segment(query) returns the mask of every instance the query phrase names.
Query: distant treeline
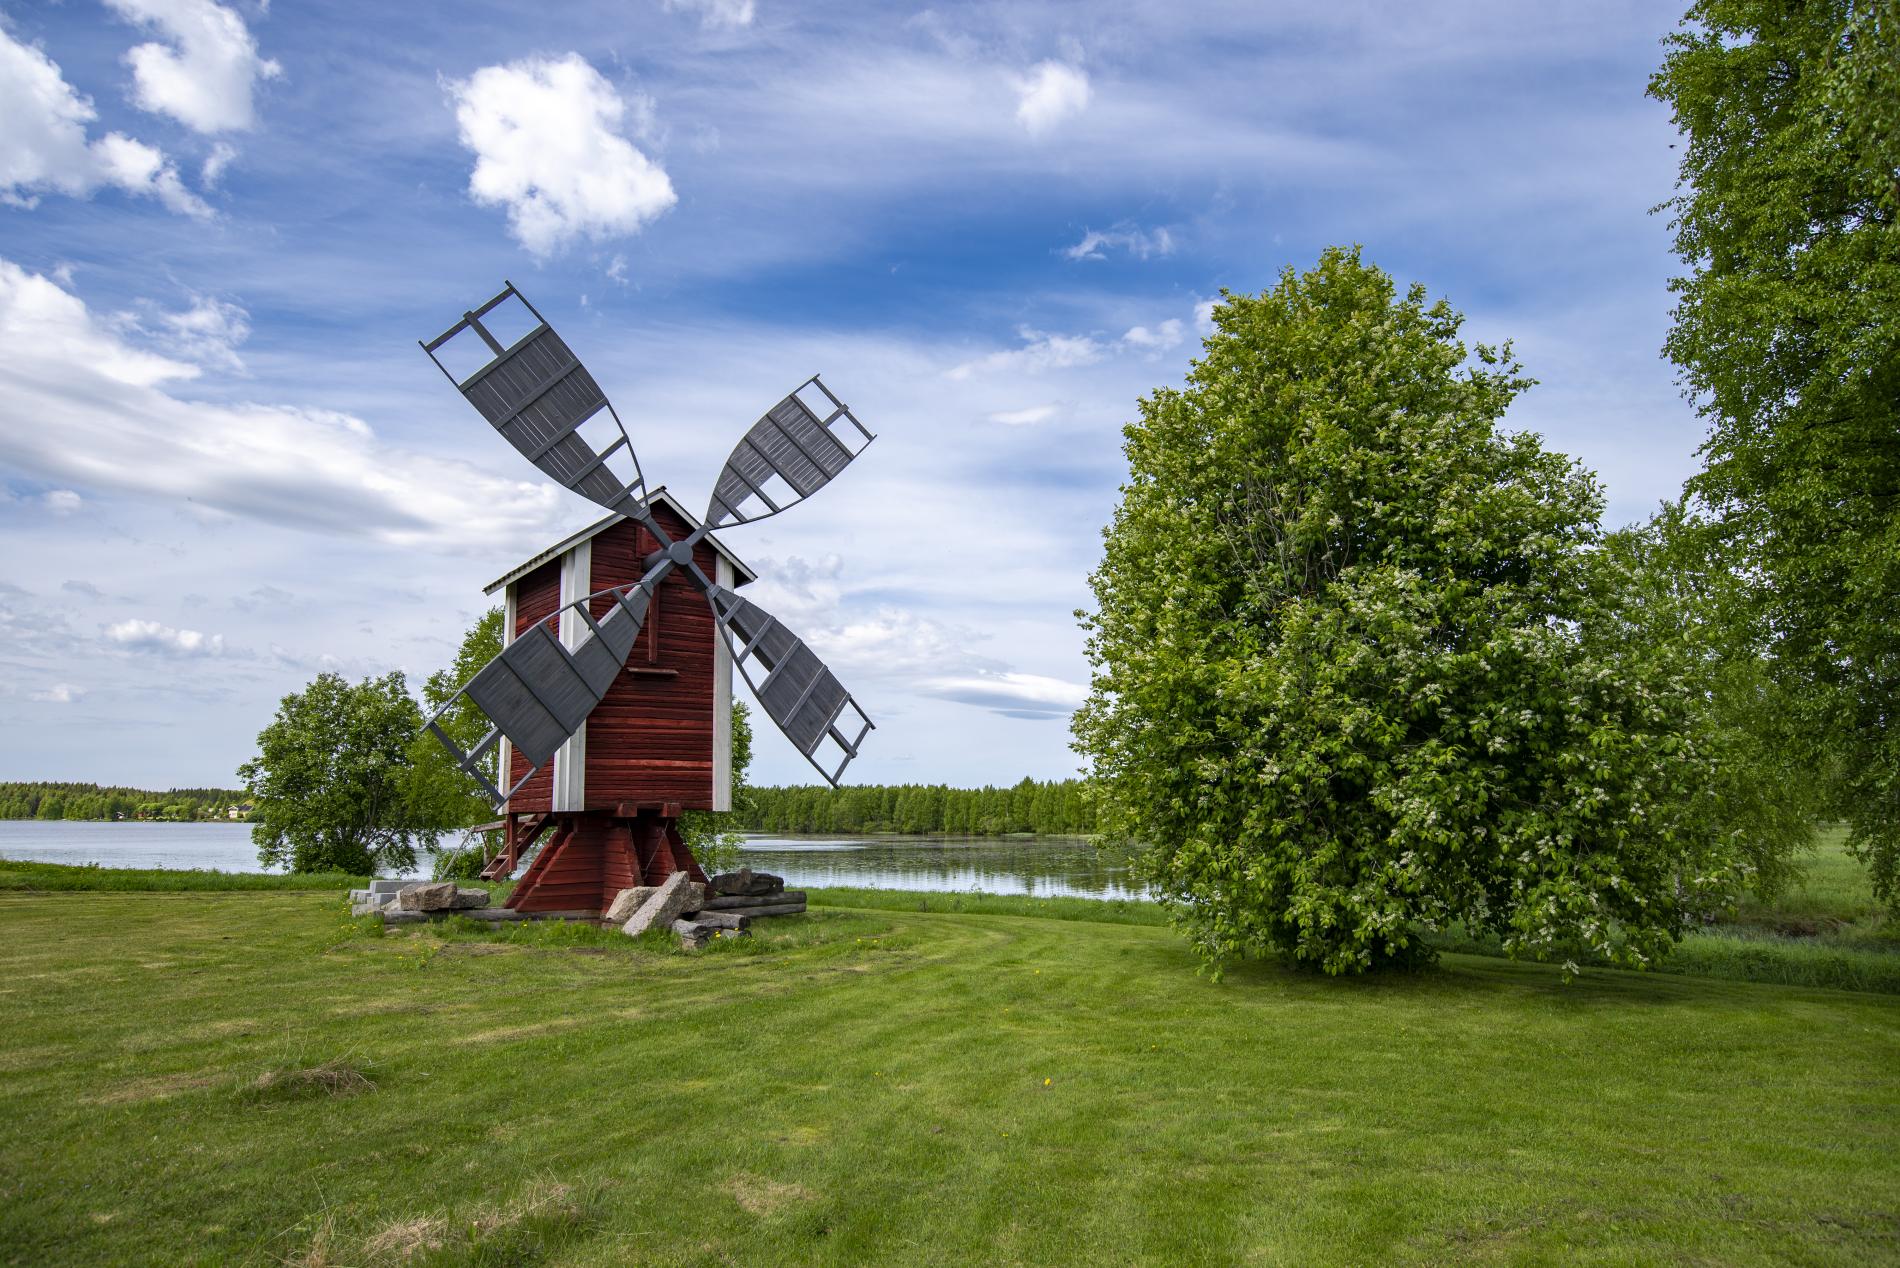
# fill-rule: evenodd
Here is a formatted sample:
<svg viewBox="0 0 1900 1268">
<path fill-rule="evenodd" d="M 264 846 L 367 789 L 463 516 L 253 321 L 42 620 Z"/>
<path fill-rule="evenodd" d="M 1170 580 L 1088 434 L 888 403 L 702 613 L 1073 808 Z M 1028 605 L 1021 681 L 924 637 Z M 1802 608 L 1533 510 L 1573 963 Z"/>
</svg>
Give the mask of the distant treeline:
<svg viewBox="0 0 1900 1268">
<path fill-rule="evenodd" d="M 854 786 L 833 789 L 821 786 L 752 787 L 735 798 L 734 825 L 742 830 L 777 832 L 872 832 L 992 835 L 1005 833 L 1082 834 L 1094 831 L 1094 821 L 1079 780 L 1037 781 L 1026 778 L 1010 788 L 957 789 L 942 785 Z"/>
<path fill-rule="evenodd" d="M 248 798 L 242 791 L 207 788 L 170 789 L 162 792 L 125 787 L 82 783 L 32 781 L 24 782 L 0 782 L 0 819 L 126 820 L 183 821 L 212 818 L 228 819 L 230 807 L 246 805 Z"/>
</svg>

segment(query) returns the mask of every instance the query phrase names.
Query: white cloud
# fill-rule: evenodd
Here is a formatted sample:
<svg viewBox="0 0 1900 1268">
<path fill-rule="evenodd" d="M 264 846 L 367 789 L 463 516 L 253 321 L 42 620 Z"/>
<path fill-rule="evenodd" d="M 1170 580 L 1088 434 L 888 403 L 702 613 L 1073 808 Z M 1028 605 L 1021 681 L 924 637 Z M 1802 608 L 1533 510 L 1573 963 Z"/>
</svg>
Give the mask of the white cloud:
<svg viewBox="0 0 1900 1268">
<path fill-rule="evenodd" d="M 756 16 L 754 0 L 664 0 L 665 6 L 669 11 L 698 13 L 703 26 L 708 29 L 745 27 L 751 24 Z"/>
<path fill-rule="evenodd" d="M 69 683 L 57 682 L 44 689 L 30 692 L 27 698 L 36 702 L 60 704 L 78 703 L 86 694 L 85 689 Z"/>
<path fill-rule="evenodd" d="M 449 83 L 462 143 L 477 157 L 468 189 L 478 203 L 507 207 L 512 235 L 533 254 L 546 259 L 578 237 L 598 239 L 632 234 L 678 201 L 666 172 L 637 149 L 622 132 L 631 111 L 638 136 L 651 105 L 638 95 L 630 103 L 577 52 L 559 60 L 536 58 L 480 69 L 468 79 Z"/>
<path fill-rule="evenodd" d="M 1092 365 L 1115 353 L 1135 352 L 1153 355 L 1179 346 L 1186 335 L 1183 321 L 1171 317 L 1152 327 L 1140 325 L 1129 328 L 1119 339 L 1108 340 L 1091 335 L 1062 335 L 1019 326 L 1018 337 L 1024 341 L 1021 347 L 996 351 L 959 364 L 945 372 L 949 380 L 962 381 L 976 375 L 1003 371 L 1035 373 Z M 1036 422 L 1047 416 L 1011 418 L 991 414 L 992 422 Z"/>
<path fill-rule="evenodd" d="M 1088 230 L 1079 242 L 1063 250 L 1062 254 L 1072 260 L 1105 260 L 1107 249 L 1118 248 L 1139 259 L 1170 256 L 1174 252 L 1176 245 L 1168 229 L 1163 227 L 1145 231 L 1136 226 L 1123 224 L 1106 231 Z"/>
<path fill-rule="evenodd" d="M 936 678 L 924 681 L 919 688 L 921 694 L 988 709 L 1006 716 L 1035 720 L 1066 718 L 1087 699 L 1087 687 L 1063 679 L 1011 671 L 998 671 Z"/>
<path fill-rule="evenodd" d="M 1122 337 L 1121 343 L 1127 347 L 1148 351 L 1164 351 L 1178 346 L 1184 339 L 1184 326 L 1180 319 L 1167 319 L 1152 329 L 1145 326 L 1133 326 Z"/>
<path fill-rule="evenodd" d="M 56 515 L 67 515 L 75 512 L 81 508 L 83 501 L 81 497 L 76 491 L 68 489 L 54 489 L 44 495 L 44 501 L 49 510 Z"/>
<path fill-rule="evenodd" d="M 182 185 L 175 166 L 160 150 L 116 132 L 88 141 L 87 127 L 97 116 L 92 103 L 66 82 L 60 69 L 40 48 L 19 43 L 1 26 L 0 31 L 0 142 L 0 202 L 22 207 L 35 207 L 39 193 L 52 192 L 83 198 L 108 185 L 132 194 L 155 198 L 174 212 L 208 218 L 211 209 Z"/>
<path fill-rule="evenodd" d="M 1016 117 L 1021 126 L 1032 135 L 1041 135 L 1068 118 L 1081 113 L 1089 104 L 1091 93 L 1089 78 L 1083 70 L 1066 63 L 1046 59 L 1032 68 L 1028 75 L 1017 82 L 1019 101 Z"/>
<path fill-rule="evenodd" d="M 1059 408 L 1056 404 L 1047 404 L 1015 410 L 995 412 L 988 415 L 989 421 L 1008 426 L 1030 426 L 1044 422 L 1056 415 Z"/>
<path fill-rule="evenodd" d="M 1204 300 L 1196 303 L 1194 311 L 1194 322 L 1196 331 L 1203 336 L 1212 335 L 1215 329 L 1214 312 L 1219 300 Z"/>
<path fill-rule="evenodd" d="M 380 441 L 365 421 L 337 412 L 250 402 L 228 404 L 181 399 L 172 390 L 202 373 L 188 362 L 135 346 L 55 282 L 0 258 L 0 367 L 0 464 L 84 489 L 104 487 L 155 496 L 202 510 L 338 535 L 452 550 L 517 550 L 553 532 L 565 493 L 550 482 L 501 479 L 463 463 L 396 448 Z"/>
<path fill-rule="evenodd" d="M 200 184 L 207 190 L 214 189 L 220 182 L 224 173 L 238 153 L 235 147 L 223 141 L 215 142 L 200 168 Z"/>
<path fill-rule="evenodd" d="M 241 307 L 210 296 L 194 295 L 190 307 L 180 311 L 160 311 L 155 314 L 157 329 L 151 333 L 167 352 L 196 364 L 238 371 L 244 367 L 235 349 L 250 335 L 249 314 Z"/>
<path fill-rule="evenodd" d="M 147 112 L 169 115 L 198 132 L 209 133 L 250 129 L 255 123 L 253 94 L 256 81 L 274 78 L 282 72 L 278 62 L 261 58 L 250 32 L 236 11 L 209 0 L 106 0 L 124 20 L 154 29 L 166 42 L 149 42 L 130 49 L 125 59 L 134 72 L 134 103 Z"/>
<path fill-rule="evenodd" d="M 1108 350 L 1102 342 L 1088 335 L 1064 335 L 1047 333 L 1024 327 L 1017 332 L 1025 344 L 1019 348 L 998 351 L 954 367 L 946 373 L 953 381 L 966 379 L 977 373 L 1008 369 L 1036 372 L 1087 365 L 1100 360 Z"/>
<path fill-rule="evenodd" d="M 106 626 L 104 633 L 107 640 L 128 650 L 182 658 L 223 656 L 225 652 L 223 635 L 207 635 L 195 630 L 174 628 L 151 620 L 133 618 Z"/>
</svg>

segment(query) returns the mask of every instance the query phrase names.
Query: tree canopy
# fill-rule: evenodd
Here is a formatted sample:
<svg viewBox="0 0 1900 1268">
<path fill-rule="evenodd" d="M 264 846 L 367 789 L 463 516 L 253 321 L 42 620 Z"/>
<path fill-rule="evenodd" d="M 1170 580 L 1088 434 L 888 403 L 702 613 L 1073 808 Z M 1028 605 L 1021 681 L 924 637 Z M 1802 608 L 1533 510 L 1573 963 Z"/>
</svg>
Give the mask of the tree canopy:
<svg viewBox="0 0 1900 1268">
<path fill-rule="evenodd" d="M 419 807 L 410 796 L 411 753 L 421 714 L 400 671 L 352 684 L 335 673 L 322 673 L 302 690 L 284 697 L 272 722 L 258 735 L 259 755 L 238 769 L 255 804 L 252 834 L 262 862 L 300 872 L 337 870 L 358 875 L 414 865 L 416 846 L 430 844 L 441 830 L 455 825 L 430 817 L 430 807 Z"/>
<path fill-rule="evenodd" d="M 1592 606 L 1590 559 L 1601 503 L 1595 480 L 1572 461 L 1497 425 L 1528 381 L 1506 347 L 1463 346 L 1459 315 L 1415 286 L 1403 295 L 1355 250 L 1329 249 L 1306 275 L 1289 269 L 1261 296 L 1226 295 L 1184 389 L 1157 389 L 1124 432 L 1130 473 L 1092 581 L 1097 607 L 1087 618 L 1093 693 L 1075 721 L 1078 748 L 1091 759 L 1103 829 L 1146 847 L 1141 867 L 1211 962 L 1272 948 L 1336 974 L 1421 956 L 1420 935 L 1455 922 L 1499 936 L 1511 953 L 1558 957 L 1582 946 L 1632 966 L 1651 962 L 1701 909 L 1732 889 L 1740 874 L 1717 835 L 1681 809 L 1704 767 L 1685 740 L 1682 696 L 1650 661 L 1598 653 L 1579 631 Z"/>
<path fill-rule="evenodd" d="M 1649 92 L 1670 106 L 1684 137 L 1679 193 L 1671 202 L 1676 250 L 1689 271 L 1672 283 L 1679 300 L 1666 348 L 1709 426 L 1703 468 L 1688 490 L 1705 508 L 1727 567 L 1747 584 L 1763 654 L 1802 724 L 1811 768 L 1836 771 L 1834 808 L 1851 823 L 1850 846 L 1871 862 L 1876 892 L 1900 908 L 1900 621 L 1900 301 L 1900 9 L 1856 0 L 1698 0 L 1675 35 Z"/>
</svg>

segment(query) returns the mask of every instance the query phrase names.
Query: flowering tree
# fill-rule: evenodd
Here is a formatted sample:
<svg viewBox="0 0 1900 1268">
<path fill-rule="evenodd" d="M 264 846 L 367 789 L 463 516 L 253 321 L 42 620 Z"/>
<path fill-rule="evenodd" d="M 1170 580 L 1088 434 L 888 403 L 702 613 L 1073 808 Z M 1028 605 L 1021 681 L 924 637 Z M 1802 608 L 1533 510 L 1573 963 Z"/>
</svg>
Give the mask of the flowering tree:
<svg viewBox="0 0 1900 1268">
<path fill-rule="evenodd" d="M 1592 606 L 1589 557 L 1602 500 L 1591 475 L 1498 422 L 1528 382 L 1507 347 L 1466 349 L 1457 337 L 1462 318 L 1415 286 L 1401 298 L 1388 275 L 1336 248 L 1261 296 L 1227 296 L 1184 390 L 1157 389 L 1124 432 L 1130 473 L 1092 584 L 1098 608 L 1086 617 L 1094 690 L 1076 720 L 1077 747 L 1091 759 L 1104 829 L 1145 845 L 1142 868 L 1209 962 L 1272 949 L 1338 974 L 1427 957 L 1421 936 L 1454 923 L 1500 936 L 1510 953 L 1562 958 L 1585 950 L 1634 967 L 1649 964 L 1694 917 L 1730 892 L 1741 874 L 1720 834 L 1687 807 L 1707 764 L 1686 732 L 1683 697 L 1655 659 L 1599 654 L 1579 631 Z"/>
</svg>

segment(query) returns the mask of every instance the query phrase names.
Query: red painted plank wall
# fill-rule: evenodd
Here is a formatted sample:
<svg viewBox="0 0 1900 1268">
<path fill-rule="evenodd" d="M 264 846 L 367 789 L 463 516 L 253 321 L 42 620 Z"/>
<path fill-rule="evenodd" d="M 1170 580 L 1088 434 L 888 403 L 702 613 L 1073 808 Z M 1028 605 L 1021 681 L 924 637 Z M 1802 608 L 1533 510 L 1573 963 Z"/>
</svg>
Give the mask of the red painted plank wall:
<svg viewBox="0 0 1900 1268">
<path fill-rule="evenodd" d="M 515 637 L 519 637 L 537 622 L 553 613 L 560 604 L 560 583 L 561 565 L 558 557 L 515 582 L 516 604 Z M 547 811 L 551 805 L 552 759 L 510 800 L 511 812 Z M 528 772 L 528 761 L 517 752 L 511 758 L 510 786 Z"/>
<path fill-rule="evenodd" d="M 655 606 L 624 672 L 588 719 L 586 808 L 610 808 L 623 801 L 651 807 L 674 801 L 689 809 L 712 809 L 713 713 L 716 625 L 706 599 L 676 570 L 661 585 Z M 593 538 L 591 591 L 634 583 L 644 574 L 644 559 L 658 546 L 643 529 L 622 521 Z M 663 505 L 654 504 L 655 518 L 674 539 L 687 535 L 688 526 Z M 717 553 L 703 541 L 697 548 L 695 560 L 708 577 L 716 580 Z M 604 599 L 595 614 L 606 611 Z"/>
</svg>

